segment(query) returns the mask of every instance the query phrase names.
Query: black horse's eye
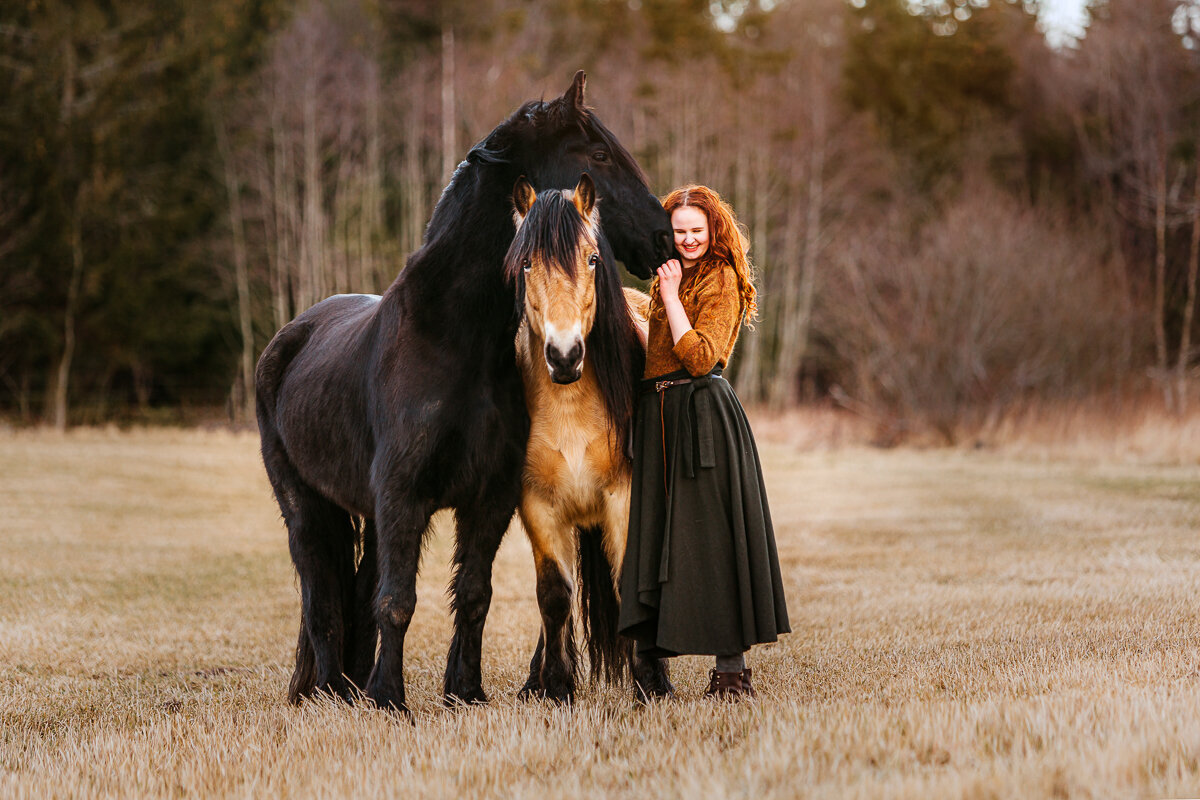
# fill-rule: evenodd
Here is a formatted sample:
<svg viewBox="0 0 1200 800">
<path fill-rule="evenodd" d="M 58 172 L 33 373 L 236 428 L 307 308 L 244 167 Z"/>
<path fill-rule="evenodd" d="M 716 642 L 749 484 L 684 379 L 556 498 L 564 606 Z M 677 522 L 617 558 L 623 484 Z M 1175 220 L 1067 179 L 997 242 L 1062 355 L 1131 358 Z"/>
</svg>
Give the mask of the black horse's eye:
<svg viewBox="0 0 1200 800">
<path fill-rule="evenodd" d="M 608 161 L 609 157 L 608 153 L 604 150 L 597 150 L 592 153 L 592 159 L 597 162 L 603 163 Z"/>
<path fill-rule="evenodd" d="M 593 253 L 589 258 L 588 263 L 590 268 L 594 269 L 599 263 L 599 258 L 598 254 Z"/>
<path fill-rule="evenodd" d="M 522 266 L 523 270 L 527 273 L 531 270 L 531 266 L 530 259 L 527 257 L 522 259 Z"/>
</svg>

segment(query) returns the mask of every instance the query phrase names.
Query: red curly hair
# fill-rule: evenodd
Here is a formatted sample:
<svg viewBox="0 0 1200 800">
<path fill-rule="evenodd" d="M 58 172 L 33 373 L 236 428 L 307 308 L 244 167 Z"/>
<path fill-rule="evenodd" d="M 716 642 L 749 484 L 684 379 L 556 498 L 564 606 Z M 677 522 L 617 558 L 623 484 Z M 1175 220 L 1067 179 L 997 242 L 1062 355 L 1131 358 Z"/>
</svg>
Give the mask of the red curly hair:
<svg viewBox="0 0 1200 800">
<path fill-rule="evenodd" d="M 709 225 L 709 247 L 698 263 L 706 268 L 718 262 L 726 263 L 732 266 L 737 276 L 744 322 L 750 323 L 757 318 L 756 290 L 753 283 L 755 276 L 753 267 L 748 257 L 750 241 L 742 225 L 737 220 L 733 210 L 714 190 L 702 185 L 688 185 L 672 191 L 662 202 L 668 213 L 673 213 L 675 209 L 686 206 L 695 208 L 704 213 Z"/>
</svg>

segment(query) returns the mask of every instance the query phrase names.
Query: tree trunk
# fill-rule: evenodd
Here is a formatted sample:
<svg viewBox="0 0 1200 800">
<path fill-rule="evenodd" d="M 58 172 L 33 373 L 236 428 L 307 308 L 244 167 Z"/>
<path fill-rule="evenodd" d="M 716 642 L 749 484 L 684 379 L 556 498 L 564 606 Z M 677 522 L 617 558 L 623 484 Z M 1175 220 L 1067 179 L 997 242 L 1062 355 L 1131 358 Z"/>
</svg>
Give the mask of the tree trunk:
<svg viewBox="0 0 1200 800">
<path fill-rule="evenodd" d="M 785 243 L 785 256 L 788 273 L 784 291 L 787 312 L 780 323 L 781 335 L 771 395 L 771 406 L 778 408 L 796 402 L 796 378 L 806 353 L 816 281 L 817 261 L 821 247 L 824 192 L 825 150 L 827 134 L 821 63 L 818 59 L 813 77 L 810 110 L 811 134 L 809 157 L 803 255 L 796 252 L 798 219 L 789 220 Z"/>
<path fill-rule="evenodd" d="M 301 300 L 296 310 L 301 311 L 311 306 L 325 295 L 323 253 L 323 234 L 324 230 L 320 139 L 317 128 L 318 102 L 316 95 L 315 76 L 310 75 L 306 85 L 303 112 L 304 180 L 304 211 L 302 225 L 302 286 Z"/>
<path fill-rule="evenodd" d="M 63 324 L 64 341 L 54 386 L 54 424 L 57 431 L 65 431 L 67 420 L 70 371 L 76 343 L 75 330 L 75 313 L 82 282 L 83 269 L 82 228 L 81 217 L 82 187 L 77 186 L 71 209 L 69 234 L 72 264 Z M 73 158 L 74 152 L 71 137 L 72 121 L 75 111 L 76 56 L 73 42 L 69 39 L 64 45 L 64 84 L 60 119 L 68 141 L 67 173 L 73 176 L 74 170 Z"/>
<path fill-rule="evenodd" d="M 1190 340 L 1196 302 L 1198 269 L 1200 269 L 1200 165 L 1197 165 L 1192 210 L 1192 227 L 1189 254 L 1187 282 L 1187 293 L 1176 367 L 1176 408 L 1180 415 L 1186 413 L 1187 405 L 1187 390 L 1186 373 L 1190 352 Z"/>
<path fill-rule="evenodd" d="M 442 33 L 442 81 L 441 88 L 442 122 L 441 136 L 442 144 L 442 181 L 443 185 L 449 182 L 458 162 L 458 150 L 456 141 L 455 102 L 455 61 L 453 28 L 446 24 Z"/>
<path fill-rule="evenodd" d="M 76 307 L 82 283 L 84 259 L 82 246 L 80 213 L 77 200 L 76 208 L 72 211 L 70 237 L 72 261 L 72 270 L 64 318 L 64 338 L 63 351 L 59 361 L 55 385 L 54 402 L 54 425 L 56 430 L 63 431 L 67 428 L 69 378 L 76 343 L 75 326 Z"/>
<path fill-rule="evenodd" d="M 424 226 L 425 208 L 425 187 L 426 177 L 422 148 L 422 121 L 424 114 L 424 95 L 419 86 L 409 86 L 411 101 L 408 105 L 405 129 L 406 133 L 401 168 L 401 209 L 400 238 L 402 257 L 405 259 L 421 246 Z M 387 283 L 393 279 L 397 270 L 393 269 L 386 277 Z"/>
<path fill-rule="evenodd" d="M 769 253 L 768 248 L 770 201 L 769 193 L 770 183 L 771 152 L 766 142 L 759 142 L 754 152 L 752 181 L 754 188 L 750 219 L 753 247 L 752 252 L 760 274 L 760 283 L 764 282 L 768 271 Z M 764 394 L 763 355 L 763 338 L 765 331 L 756 327 L 750 334 L 738 364 L 738 393 L 751 403 L 761 402 Z"/>
<path fill-rule="evenodd" d="M 359 291 L 374 293 L 379 281 L 375 244 L 381 239 L 383 211 L 382 206 L 383 163 L 381 138 L 380 111 L 381 98 L 378 69 L 372 68 L 368 104 L 368 134 L 366 156 L 365 188 L 360 227 L 360 268 Z"/>
<path fill-rule="evenodd" d="M 1166 246 L 1165 242 L 1167 193 L 1165 156 L 1162 156 L 1157 168 L 1156 181 L 1155 233 L 1156 237 L 1154 319 L 1157 375 L 1162 384 L 1164 395 L 1168 408 L 1173 407 L 1167 373 L 1168 367 L 1168 360 L 1165 327 Z"/>
<path fill-rule="evenodd" d="M 218 152 L 222 159 L 228 200 L 235 273 L 239 327 L 242 345 L 241 352 L 241 375 L 240 408 L 235 404 L 235 415 L 240 416 L 240 423 L 254 419 L 254 349 L 248 269 L 240 186 L 233 162 L 226 129 L 223 120 L 218 118 L 215 123 Z"/>
<path fill-rule="evenodd" d="M 291 230 L 285 210 L 285 161 L 288 157 L 288 150 L 285 144 L 282 118 L 277 98 L 272 97 L 271 121 L 272 142 L 271 153 L 271 170 L 270 217 L 272 221 L 271 239 L 272 265 L 271 283 L 276 331 L 281 328 L 291 319 L 291 291 L 289 278 L 292 260 L 289 242 Z"/>
</svg>

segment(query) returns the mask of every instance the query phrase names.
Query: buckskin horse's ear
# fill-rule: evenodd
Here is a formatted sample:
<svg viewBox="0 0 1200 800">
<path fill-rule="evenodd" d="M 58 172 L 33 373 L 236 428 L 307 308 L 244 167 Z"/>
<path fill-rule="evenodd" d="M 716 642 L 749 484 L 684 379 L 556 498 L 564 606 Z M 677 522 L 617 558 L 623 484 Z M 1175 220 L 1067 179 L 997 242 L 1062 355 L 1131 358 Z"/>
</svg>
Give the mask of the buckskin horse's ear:
<svg viewBox="0 0 1200 800">
<path fill-rule="evenodd" d="M 513 200 L 516 211 L 522 220 L 528 213 L 536 199 L 536 194 L 533 188 L 524 175 L 518 178 L 513 190 Z"/>
<path fill-rule="evenodd" d="M 578 211 L 585 219 L 589 219 L 595 204 L 596 193 L 594 183 L 586 171 L 581 177 L 573 192 L 573 202 Z"/>
<path fill-rule="evenodd" d="M 578 70 L 574 77 L 572 85 L 564 94 L 564 98 L 571 107 L 577 111 L 583 112 L 585 105 L 585 95 L 586 75 L 584 70 Z"/>
</svg>

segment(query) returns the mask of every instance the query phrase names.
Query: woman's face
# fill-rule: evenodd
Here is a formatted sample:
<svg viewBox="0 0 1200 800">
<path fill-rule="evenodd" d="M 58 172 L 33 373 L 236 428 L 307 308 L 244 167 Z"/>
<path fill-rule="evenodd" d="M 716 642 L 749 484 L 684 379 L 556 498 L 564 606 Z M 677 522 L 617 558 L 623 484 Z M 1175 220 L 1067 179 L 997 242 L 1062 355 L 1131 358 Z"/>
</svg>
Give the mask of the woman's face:
<svg viewBox="0 0 1200 800">
<path fill-rule="evenodd" d="M 680 206 L 672 212 L 671 217 L 675 246 L 682 256 L 682 264 L 686 267 L 694 266 L 707 252 L 709 245 L 709 229 L 707 217 L 700 209 L 690 206 Z"/>
</svg>

